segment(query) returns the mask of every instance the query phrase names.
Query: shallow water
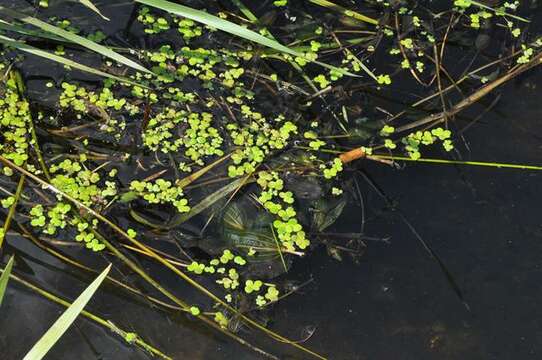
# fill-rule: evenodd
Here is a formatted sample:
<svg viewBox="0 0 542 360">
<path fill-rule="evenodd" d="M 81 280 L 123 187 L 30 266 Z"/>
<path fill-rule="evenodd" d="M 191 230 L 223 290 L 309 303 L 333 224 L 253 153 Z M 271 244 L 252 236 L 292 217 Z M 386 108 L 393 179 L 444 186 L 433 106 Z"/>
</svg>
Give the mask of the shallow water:
<svg viewBox="0 0 542 360">
<path fill-rule="evenodd" d="M 463 306 L 435 262 L 428 255 L 405 224 L 361 178 L 357 179 L 361 185 L 367 216 L 366 234 L 373 236 L 390 237 L 390 244 L 368 241 L 366 251 L 358 265 L 345 258 L 343 262 L 332 260 L 322 248 L 296 263 L 290 273 L 301 282 L 312 279 L 311 283 L 276 306 L 272 312 L 272 328 L 294 339 L 303 339 L 312 333 L 305 345 L 334 359 L 539 359 L 542 352 L 542 312 L 537 305 L 542 296 L 540 281 L 542 273 L 542 226 L 539 219 L 541 197 L 538 191 L 542 173 L 534 171 L 443 165 L 409 164 L 401 171 L 365 161 L 359 164 L 390 197 L 394 199 L 408 220 L 441 257 L 462 290 L 471 311 Z M 540 165 L 542 156 L 540 89 L 542 85 L 542 72 L 538 70 L 498 91 L 503 95 L 498 104 L 464 134 L 464 144 L 458 147 L 464 160 L 507 162 Z M 126 330 L 135 330 L 146 340 L 177 359 L 260 359 L 256 355 L 230 341 L 221 338 L 184 317 L 175 318 L 157 313 L 146 305 L 103 293 L 90 304 L 90 309 L 112 319 Z M 19 359 L 63 310 L 59 307 L 30 293 L 16 285 L 9 288 L 0 319 L 0 337 L 0 345 L 5 359 Z M 144 352 L 123 345 L 123 340 L 80 318 L 53 349 L 48 359 L 146 359 Z M 76 279 L 27 259 L 34 272 L 35 282 L 73 297 L 81 291 L 88 278 Z M 351 205 L 346 217 L 334 226 L 344 231 L 358 231 L 361 217 L 359 206 Z M 291 354 L 275 344 L 267 344 L 266 349 L 284 358 L 301 359 L 299 353 Z M 38 253 L 20 239 L 13 244 L 31 254 Z M 172 276 L 165 274 L 162 280 L 170 285 L 182 287 Z M 63 268 L 53 258 L 40 256 L 40 261 Z M 475 116 L 483 108 L 478 105 L 471 115 Z M 181 287 L 183 293 L 192 290 Z"/>
<path fill-rule="evenodd" d="M 455 295 L 434 261 L 430 259 L 402 221 L 392 213 L 384 213 L 368 223 L 367 233 L 391 237 L 390 244 L 370 242 L 360 265 L 332 260 L 323 249 L 296 263 L 293 272 L 300 281 L 313 277 L 313 282 L 302 289 L 303 294 L 290 296 L 273 310 L 273 327 L 297 340 L 306 336 L 305 328 L 316 328 L 307 345 L 336 359 L 538 359 L 542 350 L 542 311 L 539 306 L 541 296 L 540 277 L 542 273 L 542 226 L 539 219 L 541 174 L 533 171 L 440 165 L 409 164 L 404 170 L 395 170 L 373 164 L 362 164 L 389 196 L 399 201 L 399 207 L 423 238 L 430 243 L 454 275 L 472 311 L 468 312 Z M 462 153 L 466 159 L 537 164 L 542 157 L 539 121 L 542 111 L 537 101 L 542 74 L 539 70 L 519 84 L 509 84 L 505 90 L 500 104 L 464 135 L 471 151 Z M 191 333 L 195 327 L 185 320 L 181 323 L 170 322 L 141 305 L 120 303 L 118 298 L 109 297 L 92 304 L 91 308 L 116 319 L 125 327 L 136 329 L 153 344 L 168 350 L 174 358 L 228 359 L 258 359 L 254 355 L 228 341 L 217 340 L 207 331 Z M 0 335 L 0 346 L 6 359 L 17 359 L 60 313 L 60 308 L 17 287 L 9 290 L 4 315 L 0 320 L 0 328 L 11 330 Z M 122 344 L 120 340 L 84 320 L 79 320 L 52 351 L 50 359 L 144 359 L 145 355 Z M 67 295 L 79 292 L 84 285 L 32 264 L 41 283 L 53 285 Z M 363 191 L 368 213 L 376 212 L 385 205 L 371 189 Z M 339 225 L 355 230 L 359 223 L 359 209 L 353 207 L 350 219 L 346 219 Z"/>
</svg>

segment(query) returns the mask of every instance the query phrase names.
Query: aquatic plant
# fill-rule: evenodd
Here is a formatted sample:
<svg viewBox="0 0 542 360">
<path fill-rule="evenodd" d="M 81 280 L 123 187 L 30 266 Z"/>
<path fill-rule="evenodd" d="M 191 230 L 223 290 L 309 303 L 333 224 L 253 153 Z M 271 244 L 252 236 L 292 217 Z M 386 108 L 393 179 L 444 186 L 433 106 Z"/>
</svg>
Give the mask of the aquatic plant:
<svg viewBox="0 0 542 360">
<path fill-rule="evenodd" d="M 515 14 L 520 4 L 511 1 L 494 8 L 475 1 L 455 1 L 451 10 L 437 17 L 420 7 L 382 1 L 346 8 L 326 0 L 309 0 L 310 6 L 337 13 L 341 31 L 335 31 L 318 13 L 308 18 L 289 1 L 275 1 L 270 5 L 287 25 L 287 33 L 273 25 L 272 19 L 258 19 L 248 6 L 237 0 L 227 10 L 212 1 L 204 11 L 162 0 L 137 0 L 130 31 L 150 44 L 148 48 L 127 48 L 105 32 L 68 19 L 46 18 L 53 5 L 43 0 L 35 17 L 0 5 L 1 27 L 3 85 L 0 103 L 0 155 L 2 178 L 7 185 L 0 200 L 6 216 L 0 235 L 0 248 L 10 230 L 22 233 L 36 245 L 46 235 L 96 251 L 107 250 L 107 257 L 136 274 L 170 302 L 148 297 L 148 289 L 138 289 L 109 276 L 107 280 L 134 296 L 143 297 L 166 311 L 181 311 L 265 356 L 274 357 L 234 333 L 236 320 L 320 359 L 324 357 L 299 343 L 288 340 L 252 318 L 289 294 L 276 276 L 288 272 L 293 259 L 324 243 L 321 234 L 336 222 L 354 191 L 344 180 L 354 159 L 364 159 L 392 165 L 398 160 L 426 162 L 425 152 L 455 152 L 453 116 L 502 84 L 540 63 L 541 39 L 527 39 L 524 18 Z M 451 33 L 477 33 L 500 20 L 511 46 L 496 60 L 483 56 L 476 69 L 457 76 L 443 59 Z M 31 97 L 17 68 L 25 75 L 23 56 L 13 57 L 13 49 L 57 62 L 61 70 L 81 70 L 95 77 L 90 82 L 69 72 L 61 79 L 49 76 L 40 90 L 55 98 L 48 102 Z M 205 295 L 205 302 L 176 296 L 131 259 L 136 256 L 148 257 Z M 385 99 L 402 76 L 415 85 L 414 101 L 395 115 L 378 102 L 365 101 L 371 92 Z M 123 331 L 89 313 L 88 317 L 116 332 L 129 344 L 136 344 L 151 352 L 136 333 Z M 180 245 L 182 255 L 155 249 L 154 238 Z M 82 267 L 47 244 L 40 248 L 72 266 Z M 450 94 L 453 89 L 474 91 L 458 102 Z M 81 49 L 101 65 L 84 65 Z M 90 1 L 80 1 L 101 17 L 106 18 Z M 30 45 L 28 39 L 42 39 Z"/>
</svg>

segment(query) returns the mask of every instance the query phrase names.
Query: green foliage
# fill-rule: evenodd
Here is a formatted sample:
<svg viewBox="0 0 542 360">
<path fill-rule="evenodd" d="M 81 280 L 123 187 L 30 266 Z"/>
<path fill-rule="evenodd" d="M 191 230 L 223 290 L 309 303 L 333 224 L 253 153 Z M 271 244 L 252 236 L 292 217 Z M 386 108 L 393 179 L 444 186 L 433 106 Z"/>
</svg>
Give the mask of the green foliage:
<svg viewBox="0 0 542 360">
<path fill-rule="evenodd" d="M 31 120 L 28 102 L 19 95 L 17 80 L 14 76 L 9 76 L 5 84 L 5 91 L 3 97 L 0 98 L 0 154 L 20 166 L 24 164 L 28 158 L 27 152 L 29 147 L 29 123 Z"/>
<path fill-rule="evenodd" d="M 111 265 L 109 265 L 80 295 L 57 320 L 47 331 L 25 356 L 23 360 L 35 360 L 42 359 L 67 330 L 75 320 L 79 314 L 90 300 L 109 272 Z"/>
<path fill-rule="evenodd" d="M 397 35 L 393 27 L 379 26 L 379 42 L 372 41 L 372 30 L 358 32 L 365 36 L 357 38 L 356 31 L 345 37 L 314 16 L 288 39 L 296 50 L 284 47 L 271 34 L 277 27 L 264 28 L 266 19 L 259 19 L 240 6 L 244 21 L 241 26 L 224 19 L 238 20 L 235 11 L 213 14 L 163 0 L 137 0 L 146 5 L 139 8 L 135 30 L 144 37 L 146 44 L 168 43 L 157 48 L 130 49 L 130 55 L 149 65 L 152 74 L 143 69 L 125 78 L 112 75 L 103 84 L 75 82 L 68 79 L 55 88 L 56 80 L 45 85 L 52 93 L 60 91 L 58 104 L 63 111 L 58 119 L 39 117 L 39 126 L 54 135 L 53 151 L 58 142 L 69 142 L 70 150 L 46 159 L 48 174 L 35 169 L 39 161 L 29 149 L 40 150 L 39 144 L 33 143 L 29 104 L 18 95 L 16 78 L 6 80 L 6 91 L 0 99 L 0 155 L 48 179 L 53 186 L 86 206 L 105 215 L 118 199 L 123 202 L 139 199 L 133 207 L 151 205 L 150 213 L 175 212 L 166 225 L 141 221 L 139 225 L 165 230 L 175 228 L 198 214 L 213 228 L 213 221 L 218 221 L 219 235 L 210 250 L 201 245 L 206 239 L 194 240 L 207 253 L 206 257 L 192 254 L 188 246 L 186 272 L 191 278 L 207 277 L 220 293 L 214 300 L 220 305 L 208 312 L 196 306 L 182 305 L 183 310 L 195 316 L 211 316 L 223 328 L 240 315 L 215 299 L 224 299 L 234 308 L 248 299 L 251 305 L 247 311 L 264 307 L 281 299 L 278 285 L 268 283 L 258 264 L 270 267 L 280 257 L 285 270 L 289 270 L 285 258 L 303 254 L 320 238 L 309 239 L 308 234 L 322 232 L 334 223 L 343 211 L 348 187 L 341 188 L 335 179 L 343 171 L 342 157 L 329 156 L 354 147 L 363 149 L 370 160 L 372 147 L 407 152 L 411 159 L 419 159 L 424 146 L 439 145 L 447 152 L 453 149 L 452 135 L 448 128 L 428 128 L 408 134 L 398 132 L 403 128 L 402 117 L 378 129 L 367 125 L 373 121 L 373 108 L 341 101 L 345 74 L 364 72 L 376 82 L 370 90 L 380 91 L 405 74 L 435 90 L 432 53 L 443 41 L 431 32 L 427 12 L 416 12 L 416 8 L 377 2 L 392 14 L 408 20 L 411 30 Z M 19 205 L 35 231 L 52 237 L 71 237 L 93 251 L 104 250 L 98 232 L 98 220 L 60 195 L 50 201 L 33 198 Z M 79 39 L 76 34 L 88 34 L 82 46 L 108 57 L 105 49 L 92 44 L 104 41 L 107 35 L 66 19 L 56 19 L 55 29 L 32 20 L 42 30 L 51 30 L 51 35 L 39 36 L 56 42 L 56 56 L 21 42 L 37 36 L 25 30 L 17 40 L 0 36 L 1 43 L 57 61 L 66 66 L 90 71 L 69 60 L 74 55 L 70 46 L 59 45 L 58 39 Z M 457 8 L 450 11 L 456 21 L 449 23 L 472 32 L 497 18 L 515 39 L 526 35 L 505 11 L 514 11 L 512 2 L 491 10 L 474 1 L 454 1 Z M 324 0 L 309 1 L 341 13 L 340 23 L 359 20 L 378 26 L 379 22 Z M 302 198 L 293 186 L 305 179 L 317 182 L 322 199 Z M 121 59 L 110 57 L 92 72 L 118 74 Z M 383 64 L 371 62 L 371 70 L 364 63 L 377 51 L 377 42 L 392 60 Z M 338 66 L 325 71 L 309 64 L 332 54 Z M 538 45 L 523 45 L 517 63 L 529 63 Z M 255 207 L 248 216 L 231 211 L 241 198 Z M 148 229 L 128 229 L 126 240 L 143 241 Z M 5 209 L 13 206 L 14 196 L 2 197 L 1 204 Z M 136 333 L 126 333 L 124 339 L 130 343 L 139 340 Z M 222 30 L 249 40 L 253 44 L 215 31 Z M 3 175 L 13 176 L 11 168 L 2 167 Z M 274 6 L 287 6 L 287 1 L 273 1 Z M 112 36 L 106 43 L 117 49 Z M 289 63 L 295 72 L 277 63 Z M 330 109 L 342 109 L 328 117 Z"/>
<path fill-rule="evenodd" d="M 201 310 L 197 307 L 195 306 L 191 306 L 189 310 L 192 315 L 197 316 L 201 314 Z"/>
<path fill-rule="evenodd" d="M 167 180 L 160 178 L 155 181 L 143 181 L 133 180 L 130 184 L 130 189 L 150 204 L 170 204 L 174 206 L 180 214 L 190 211 L 190 207 L 188 205 L 188 201 L 184 196 L 182 187 L 178 186 Z"/>
<path fill-rule="evenodd" d="M 342 162 L 339 158 L 335 158 L 329 165 L 329 167 L 324 166 L 326 165 L 321 165 L 320 168 L 322 169 L 323 173 L 325 179 L 331 179 L 337 176 L 338 173 L 342 172 L 343 168 L 343 166 Z"/>
<path fill-rule="evenodd" d="M 280 241 L 280 245 L 288 251 L 293 251 L 297 248 L 304 250 L 311 244 L 307 238 L 302 226 L 296 218 L 297 213 L 292 205 L 294 204 L 295 200 L 291 191 L 283 191 L 283 180 L 279 176 L 277 172 L 271 172 L 263 171 L 258 173 L 257 183 L 262 188 L 258 199 L 265 209 L 277 217 L 273 222 L 273 227 L 277 233 L 278 238 Z"/>
<path fill-rule="evenodd" d="M 139 9 L 137 20 L 146 26 L 144 30 L 146 34 L 157 34 L 164 31 L 169 30 L 170 28 L 168 20 L 163 17 L 157 17 L 151 14 L 149 7 L 144 6 Z"/>
<path fill-rule="evenodd" d="M 61 37 L 68 41 L 83 47 L 128 66 L 138 71 L 149 72 L 147 69 L 130 59 L 114 51 L 109 48 L 96 43 L 84 37 L 77 35 L 78 30 L 70 27 L 70 22 L 66 20 L 58 26 L 51 25 L 34 17 L 15 11 L 0 5 L 0 12 L 4 13 L 11 17 L 37 27 L 47 32 Z"/>
<path fill-rule="evenodd" d="M 405 137 L 400 141 L 405 145 L 405 149 L 409 155 L 413 160 L 418 160 L 421 156 L 420 149 L 420 145 L 424 145 L 426 146 L 434 144 L 437 141 L 441 141 L 443 148 L 447 151 L 451 151 L 453 148 L 453 144 L 451 140 L 451 131 L 440 128 L 435 128 L 430 131 L 429 130 L 423 131 L 419 131 L 412 133 Z"/>
<path fill-rule="evenodd" d="M 12 268 L 14 261 L 14 256 L 11 256 L 3 270 L 1 275 L 0 276 L 0 305 L 1 307 L 4 297 L 5 293 L 8 283 Z"/>
<path fill-rule="evenodd" d="M 258 280 L 252 281 L 254 280 L 246 280 L 244 290 L 247 294 L 249 294 L 253 292 L 258 292 L 263 284 L 262 281 Z"/>
<path fill-rule="evenodd" d="M 227 317 L 221 312 L 216 312 L 214 315 L 214 320 L 223 328 L 227 328 L 229 321 Z"/>
</svg>

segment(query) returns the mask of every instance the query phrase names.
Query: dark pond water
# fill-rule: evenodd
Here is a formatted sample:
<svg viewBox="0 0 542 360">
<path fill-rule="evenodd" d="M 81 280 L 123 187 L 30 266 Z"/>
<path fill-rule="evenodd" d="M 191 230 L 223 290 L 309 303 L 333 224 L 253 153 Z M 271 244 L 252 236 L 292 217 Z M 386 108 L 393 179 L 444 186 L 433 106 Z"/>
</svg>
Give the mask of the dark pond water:
<svg viewBox="0 0 542 360">
<path fill-rule="evenodd" d="M 434 262 L 430 259 L 402 220 L 396 215 L 381 216 L 368 227 L 372 232 L 391 236 L 391 245 L 370 243 L 361 265 L 335 262 L 323 253 L 312 257 L 298 267 L 308 267 L 316 283 L 305 295 L 287 300 L 288 312 L 279 316 L 278 324 L 310 324 L 318 328 L 310 343 L 337 359 L 539 359 L 542 355 L 542 312 L 540 308 L 542 264 L 542 225 L 540 221 L 540 183 L 542 173 L 469 167 L 410 165 L 401 172 L 370 165 L 367 170 L 388 195 L 399 201 L 399 207 L 421 236 L 430 243 L 454 275 L 472 311 L 465 309 Z M 466 158 L 508 162 L 540 163 L 542 148 L 539 126 L 542 110 L 539 104 L 542 73 L 538 72 L 520 84 L 508 86 L 499 105 L 464 135 L 471 151 L 463 153 Z M 380 197 L 366 190 L 367 207 L 374 210 L 383 205 Z M 358 215 L 351 211 L 351 222 L 355 223 Z"/>
<path fill-rule="evenodd" d="M 359 164 L 397 205 L 410 223 L 441 257 L 462 290 L 470 312 L 459 300 L 435 262 L 421 246 L 405 223 L 361 177 L 357 179 L 362 189 L 367 219 L 366 232 L 372 236 L 391 238 L 389 243 L 368 241 L 366 252 L 357 265 L 347 259 L 338 263 L 322 249 L 295 263 L 292 273 L 301 282 L 312 279 L 311 283 L 273 309 L 272 328 L 294 339 L 302 339 L 312 334 L 305 345 L 334 359 L 416 359 L 540 359 L 542 355 L 542 309 L 539 305 L 542 298 L 542 225 L 540 221 L 542 173 L 534 171 L 441 165 L 408 164 L 404 169 L 398 170 L 371 163 Z M 492 161 L 540 165 L 542 157 L 542 134 L 540 130 L 542 73 L 539 69 L 502 88 L 500 102 L 463 135 L 464 144 L 459 148 L 465 160 Z M 105 291 L 92 302 L 89 308 L 113 320 L 126 330 L 134 330 L 151 343 L 177 359 L 259 359 L 256 355 L 182 317 L 165 316 L 127 298 L 120 298 Z M 62 309 L 17 286 L 10 286 L 0 317 L 0 346 L 2 359 L 19 359 L 60 314 Z M 87 321 L 79 319 L 51 352 L 48 359 L 106 359 L 110 360 L 147 359 L 146 354 L 124 345 L 121 340 Z M 52 267 L 64 267 L 51 257 L 45 257 L 25 242 L 14 240 L 13 245 L 36 257 L 26 259 L 37 283 L 44 284 L 67 296 L 74 296 L 82 290 L 89 278 L 77 278 Z M 361 217 L 360 208 L 352 206 L 335 229 L 357 232 Z M 265 348 L 285 359 L 300 359 L 299 354 L 290 354 L 274 343 Z M 181 287 L 181 291 L 192 291 L 166 277 L 165 282 Z M 474 116 L 483 109 L 477 107 L 471 111 Z M 104 264 L 103 259 L 95 259 L 96 264 Z M 250 338 L 251 334 L 240 330 Z"/>
</svg>

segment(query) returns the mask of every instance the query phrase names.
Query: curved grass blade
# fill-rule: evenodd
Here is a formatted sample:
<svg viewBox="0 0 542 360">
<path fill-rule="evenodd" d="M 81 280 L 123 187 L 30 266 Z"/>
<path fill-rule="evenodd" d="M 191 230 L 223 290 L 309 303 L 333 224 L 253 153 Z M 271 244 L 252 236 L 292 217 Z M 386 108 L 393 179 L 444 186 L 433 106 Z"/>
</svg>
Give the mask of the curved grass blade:
<svg viewBox="0 0 542 360">
<path fill-rule="evenodd" d="M 210 14 L 206 12 L 164 0 L 135 0 L 136 2 L 160 9 L 176 15 L 182 16 L 192 20 L 209 26 L 256 43 L 296 57 L 306 58 L 303 54 L 262 35 L 239 25 Z M 324 63 L 307 59 L 319 65 L 333 70 L 349 76 L 358 77 L 360 76 L 340 68 Z"/>
<path fill-rule="evenodd" d="M 38 360 L 43 358 L 47 353 L 67 330 L 71 324 L 72 324 L 94 294 L 111 269 L 111 263 L 81 294 L 68 308 L 47 331 L 25 356 L 22 360 Z"/>
<path fill-rule="evenodd" d="M 153 73 L 141 65 L 130 59 L 104 46 L 79 35 L 70 32 L 53 25 L 47 23 L 36 18 L 19 12 L 5 7 L 5 6 L 0 5 L 0 13 L 28 24 L 32 25 L 52 34 L 59 36 L 75 44 L 79 45 L 111 59 L 117 62 L 132 68 L 136 70 L 148 73 Z"/>
<path fill-rule="evenodd" d="M 90 9 L 96 13 L 105 20 L 109 21 L 110 19 L 102 14 L 100 10 L 89 0 L 77 0 L 77 2 L 78 2 Z"/>
<path fill-rule="evenodd" d="M 48 52 L 34 47 L 6 36 L 0 35 L 0 43 L 34 55 L 42 57 L 62 64 L 70 67 L 96 75 L 113 79 L 122 82 L 145 88 L 149 88 L 146 86 L 135 82 L 124 77 L 119 77 L 85 65 L 81 64 L 69 59 Z"/>
<path fill-rule="evenodd" d="M 0 306 L 1 306 L 5 293 L 13 264 L 14 260 L 14 256 L 12 255 L 9 260 L 7 264 L 2 272 L 2 274 L 0 277 Z"/>
</svg>

